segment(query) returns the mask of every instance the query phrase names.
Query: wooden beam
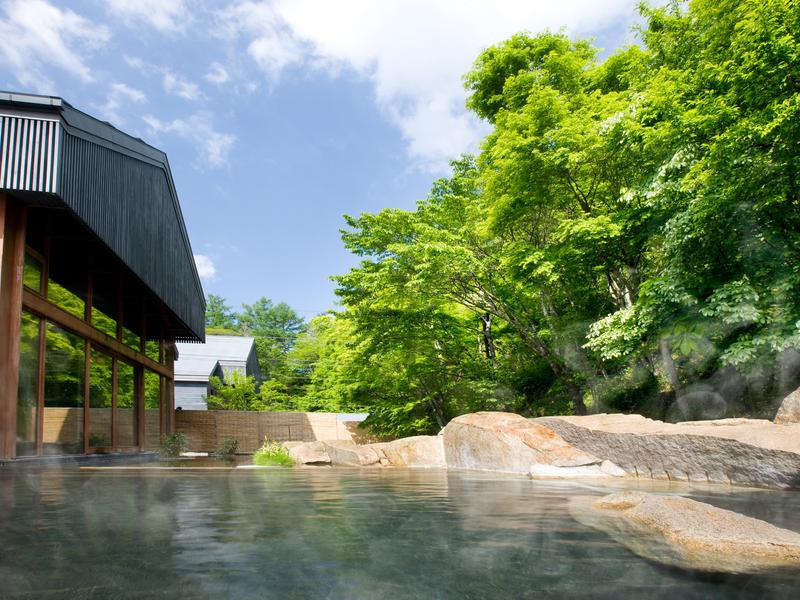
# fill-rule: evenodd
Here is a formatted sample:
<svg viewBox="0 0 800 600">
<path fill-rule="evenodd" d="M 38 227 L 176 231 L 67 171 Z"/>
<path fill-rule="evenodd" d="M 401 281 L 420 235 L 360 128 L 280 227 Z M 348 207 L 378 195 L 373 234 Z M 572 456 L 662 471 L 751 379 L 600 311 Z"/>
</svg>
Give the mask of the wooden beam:
<svg viewBox="0 0 800 600">
<path fill-rule="evenodd" d="M 0 458 L 14 458 L 16 454 L 16 430 L 19 372 L 20 317 L 21 319 L 26 215 L 25 207 L 12 200 L 4 194 L 0 194 L 0 276 Z"/>
<path fill-rule="evenodd" d="M 166 377 L 172 379 L 174 374 L 165 366 L 134 350 L 113 337 L 95 329 L 82 320 L 52 304 L 37 294 L 25 288 L 22 292 L 22 304 L 27 310 L 54 322 L 99 346 L 106 352 L 131 362 L 136 365 L 141 365 Z"/>
</svg>

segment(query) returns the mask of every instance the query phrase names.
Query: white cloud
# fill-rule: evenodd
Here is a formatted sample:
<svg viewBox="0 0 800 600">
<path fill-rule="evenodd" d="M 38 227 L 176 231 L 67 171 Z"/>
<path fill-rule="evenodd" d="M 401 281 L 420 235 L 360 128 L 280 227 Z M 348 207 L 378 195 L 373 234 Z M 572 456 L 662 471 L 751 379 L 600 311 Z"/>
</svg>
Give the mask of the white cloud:
<svg viewBox="0 0 800 600">
<path fill-rule="evenodd" d="M 206 80 L 215 85 L 222 85 L 230 80 L 230 76 L 226 68 L 220 62 L 212 62 L 207 73 L 204 77 Z"/>
<path fill-rule="evenodd" d="M 205 98 L 198 85 L 174 73 L 167 69 L 163 69 L 162 83 L 165 91 L 170 94 L 178 96 L 187 100 L 194 101 L 201 100 Z"/>
<path fill-rule="evenodd" d="M 127 103 L 143 103 L 148 100 L 143 92 L 124 83 L 114 83 L 111 86 L 104 105 L 100 109 L 102 115 L 109 121 L 118 126 L 124 124 L 126 120 L 124 116 L 120 113 L 120 109 Z"/>
<path fill-rule="evenodd" d="M 109 12 L 129 24 L 140 22 L 150 26 L 161 32 L 167 33 L 183 31 L 186 25 L 191 19 L 191 13 L 188 9 L 185 0 L 106 0 L 106 5 Z"/>
<path fill-rule="evenodd" d="M 283 69 L 291 65 L 303 63 L 304 48 L 297 37 L 293 35 L 273 3 L 252 1 L 248 0 L 222 10 L 217 15 L 221 30 L 217 33 L 231 39 L 243 34 L 247 39 L 247 53 L 267 76 L 271 83 L 275 83 Z"/>
<path fill-rule="evenodd" d="M 326 70 L 334 76 L 347 69 L 372 82 L 377 104 L 400 130 L 406 140 L 409 153 L 421 168 L 439 172 L 448 158 L 474 148 L 487 129 L 464 109 L 466 95 L 461 79 L 481 50 L 522 30 L 537 32 L 546 28 L 557 30 L 565 25 L 571 34 L 586 35 L 631 22 L 635 14 L 636 0 L 561 0 L 557 2 L 526 0 L 465 0 L 456 4 L 448 0 L 339 0 L 277 0 L 268 3 L 247 0 L 219 13 L 224 36 L 243 38 L 249 55 L 273 83 L 287 66 L 303 64 Z"/>
<path fill-rule="evenodd" d="M 213 280 L 216 275 L 216 268 L 212 260 L 209 256 L 195 253 L 194 258 L 199 277 L 205 280 Z"/>
<path fill-rule="evenodd" d="M 170 122 L 164 122 L 151 115 L 147 115 L 142 118 L 154 134 L 165 133 L 172 133 L 197 145 L 199 150 L 201 163 L 214 168 L 227 167 L 229 163 L 228 157 L 236 140 L 236 136 L 232 134 L 219 132 L 213 128 L 211 114 L 202 111 L 194 114 L 185 119 L 176 119 Z"/>
<path fill-rule="evenodd" d="M 123 58 L 127 65 L 146 76 L 161 76 L 163 90 L 169 94 L 177 96 L 189 101 L 201 101 L 206 99 L 206 95 L 201 90 L 199 86 L 181 75 L 176 73 L 167 67 L 156 65 L 145 61 L 140 58 L 127 55 L 124 55 Z"/>
<path fill-rule="evenodd" d="M 85 56 L 106 43 L 110 37 L 109 30 L 67 9 L 61 9 L 44 0 L 9 0 L 3 4 L 4 18 L 0 19 L 0 63 L 7 67 L 21 85 L 36 91 L 53 93 L 52 82 L 43 74 L 44 66 L 54 66 L 85 82 L 91 82 L 93 78 Z"/>
</svg>

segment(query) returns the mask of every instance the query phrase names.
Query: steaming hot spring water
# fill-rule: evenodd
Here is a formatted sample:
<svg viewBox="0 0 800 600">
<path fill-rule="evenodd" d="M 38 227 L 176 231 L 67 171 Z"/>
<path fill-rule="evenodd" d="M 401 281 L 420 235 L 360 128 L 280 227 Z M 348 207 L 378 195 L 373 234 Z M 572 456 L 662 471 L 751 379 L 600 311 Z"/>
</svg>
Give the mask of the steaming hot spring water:
<svg viewBox="0 0 800 600">
<path fill-rule="evenodd" d="M 0 599 L 19 599 L 236 598 L 417 599 L 450 598 L 791 598 L 800 590 L 800 572 L 783 570 L 750 575 L 718 575 L 667 567 L 639 557 L 604 533 L 581 524 L 570 513 L 571 500 L 581 496 L 598 497 L 619 489 L 592 482 L 548 482 L 470 472 L 389 469 L 304 468 L 163 470 L 148 468 L 85 470 L 73 467 L 0 468 Z M 800 532 L 800 493 L 628 482 L 625 486 L 663 493 L 678 493 Z"/>
</svg>

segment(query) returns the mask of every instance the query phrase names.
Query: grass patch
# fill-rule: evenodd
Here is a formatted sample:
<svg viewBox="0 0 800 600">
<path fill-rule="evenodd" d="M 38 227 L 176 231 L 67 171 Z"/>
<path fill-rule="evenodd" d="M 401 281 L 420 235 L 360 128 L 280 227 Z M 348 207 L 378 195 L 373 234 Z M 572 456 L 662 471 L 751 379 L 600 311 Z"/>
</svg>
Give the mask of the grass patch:
<svg viewBox="0 0 800 600">
<path fill-rule="evenodd" d="M 253 455 L 253 464 L 261 466 L 293 466 L 294 462 L 289 454 L 289 450 L 280 443 L 265 439 L 261 447 Z"/>
</svg>

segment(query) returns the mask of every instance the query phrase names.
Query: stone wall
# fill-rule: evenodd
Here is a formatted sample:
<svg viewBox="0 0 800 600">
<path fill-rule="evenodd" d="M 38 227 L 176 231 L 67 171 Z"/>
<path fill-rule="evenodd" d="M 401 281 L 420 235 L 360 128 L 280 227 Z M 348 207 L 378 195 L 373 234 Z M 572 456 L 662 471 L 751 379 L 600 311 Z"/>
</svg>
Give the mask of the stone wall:
<svg viewBox="0 0 800 600">
<path fill-rule="evenodd" d="M 253 412 L 243 411 L 199 411 L 181 410 L 175 412 L 175 421 L 176 431 L 187 435 L 188 451 L 201 452 L 214 452 L 226 436 L 239 440 L 239 451 L 245 453 L 253 452 L 260 446 L 265 438 L 276 441 L 315 441 L 320 440 L 331 441 L 338 440 L 364 443 L 364 433 L 355 423 L 340 420 L 338 413 Z"/>
</svg>

